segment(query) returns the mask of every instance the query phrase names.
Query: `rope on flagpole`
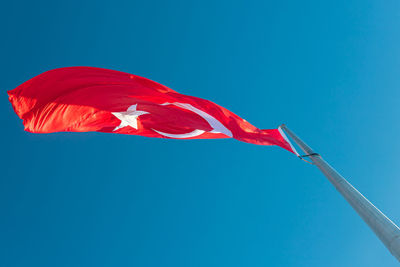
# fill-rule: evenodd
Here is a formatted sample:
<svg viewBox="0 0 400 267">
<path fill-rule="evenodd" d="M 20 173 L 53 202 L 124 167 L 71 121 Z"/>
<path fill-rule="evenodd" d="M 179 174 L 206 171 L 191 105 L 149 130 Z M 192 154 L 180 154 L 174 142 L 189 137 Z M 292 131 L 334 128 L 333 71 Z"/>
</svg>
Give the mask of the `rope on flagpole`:
<svg viewBox="0 0 400 267">
<path fill-rule="evenodd" d="M 321 156 L 317 153 L 312 153 L 308 154 L 299 156 L 300 159 L 312 165 L 316 165 L 315 164 L 311 162 L 304 159 L 304 157 L 317 156 Z"/>
<path fill-rule="evenodd" d="M 317 153 L 310 153 L 312 154 L 303 155 L 300 157 L 304 157 L 315 156 L 321 156 Z"/>
<path fill-rule="evenodd" d="M 307 163 L 312 164 L 310 165 L 315 165 L 315 164 L 311 162 L 306 160 L 307 159 L 302 158 L 305 156 L 311 156 L 309 155 L 305 155 L 301 156 L 298 156 L 299 158 L 300 159 Z"/>
</svg>

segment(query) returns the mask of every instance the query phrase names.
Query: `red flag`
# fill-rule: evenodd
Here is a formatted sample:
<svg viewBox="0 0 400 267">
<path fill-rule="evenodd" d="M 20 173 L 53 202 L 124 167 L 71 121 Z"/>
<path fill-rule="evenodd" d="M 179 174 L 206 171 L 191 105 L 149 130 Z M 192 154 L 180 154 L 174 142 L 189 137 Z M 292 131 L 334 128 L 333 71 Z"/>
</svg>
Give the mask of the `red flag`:
<svg viewBox="0 0 400 267">
<path fill-rule="evenodd" d="M 294 153 L 295 152 L 283 134 L 278 129 L 260 130 L 230 111 L 210 101 L 195 97 L 180 94 L 165 86 L 145 78 L 122 72 L 112 70 L 90 67 L 68 67 L 47 71 L 27 81 L 16 88 L 8 92 L 10 101 L 17 115 L 22 119 L 26 131 L 34 133 L 46 133 L 67 131 L 72 132 L 81 132 L 92 131 L 180 139 L 197 139 L 228 138 L 232 137 L 238 140 L 259 145 L 277 145 Z"/>
</svg>

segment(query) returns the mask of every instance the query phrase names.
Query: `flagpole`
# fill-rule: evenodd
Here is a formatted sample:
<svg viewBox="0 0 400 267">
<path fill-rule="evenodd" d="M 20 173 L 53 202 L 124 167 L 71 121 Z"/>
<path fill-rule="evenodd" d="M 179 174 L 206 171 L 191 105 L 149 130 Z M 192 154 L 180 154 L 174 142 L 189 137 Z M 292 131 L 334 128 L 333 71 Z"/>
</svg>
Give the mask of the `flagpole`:
<svg viewBox="0 0 400 267">
<path fill-rule="evenodd" d="M 284 130 L 294 141 L 308 156 L 311 160 L 335 187 L 359 215 L 369 226 L 397 260 L 400 261 L 400 230 L 396 224 L 395 224 L 388 218 L 357 190 L 343 177 L 323 159 L 320 155 L 316 153 L 284 124 L 279 127 Z"/>
</svg>

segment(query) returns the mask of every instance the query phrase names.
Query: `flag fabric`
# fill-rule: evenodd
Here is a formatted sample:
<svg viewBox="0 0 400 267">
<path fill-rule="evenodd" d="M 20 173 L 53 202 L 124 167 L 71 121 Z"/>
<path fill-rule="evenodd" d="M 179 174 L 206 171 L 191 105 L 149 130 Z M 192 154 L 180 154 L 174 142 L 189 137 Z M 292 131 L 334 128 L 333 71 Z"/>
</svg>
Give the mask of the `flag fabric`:
<svg viewBox="0 0 400 267">
<path fill-rule="evenodd" d="M 26 131 L 34 133 L 73 132 L 86 132 L 91 131 L 137 135 L 152 137 L 180 139 L 197 139 L 234 138 L 241 141 L 261 145 L 277 145 L 291 152 L 296 153 L 282 131 L 275 129 L 262 130 L 257 128 L 230 111 L 208 100 L 181 94 L 163 85 L 143 77 L 118 71 L 91 67 L 67 67 L 47 71 L 29 80 L 12 90 L 8 91 L 9 99 L 17 115 L 22 119 Z"/>
</svg>

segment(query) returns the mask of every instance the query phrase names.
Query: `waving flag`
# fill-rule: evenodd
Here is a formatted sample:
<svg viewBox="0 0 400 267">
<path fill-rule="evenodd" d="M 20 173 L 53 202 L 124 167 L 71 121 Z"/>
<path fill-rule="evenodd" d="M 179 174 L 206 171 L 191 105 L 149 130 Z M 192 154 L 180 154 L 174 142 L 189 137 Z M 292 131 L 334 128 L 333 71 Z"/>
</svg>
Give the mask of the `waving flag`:
<svg viewBox="0 0 400 267">
<path fill-rule="evenodd" d="M 34 133 L 71 132 L 83 132 L 92 131 L 180 139 L 198 139 L 231 138 L 250 143 L 261 145 L 277 145 L 294 153 L 296 153 L 279 129 L 260 130 L 230 111 L 210 101 L 195 97 L 180 94 L 165 86 L 145 78 L 122 72 L 112 70 L 90 67 L 68 67 L 48 71 L 37 76 L 8 92 L 10 101 L 17 115 L 22 119 L 26 131 Z"/>
</svg>

